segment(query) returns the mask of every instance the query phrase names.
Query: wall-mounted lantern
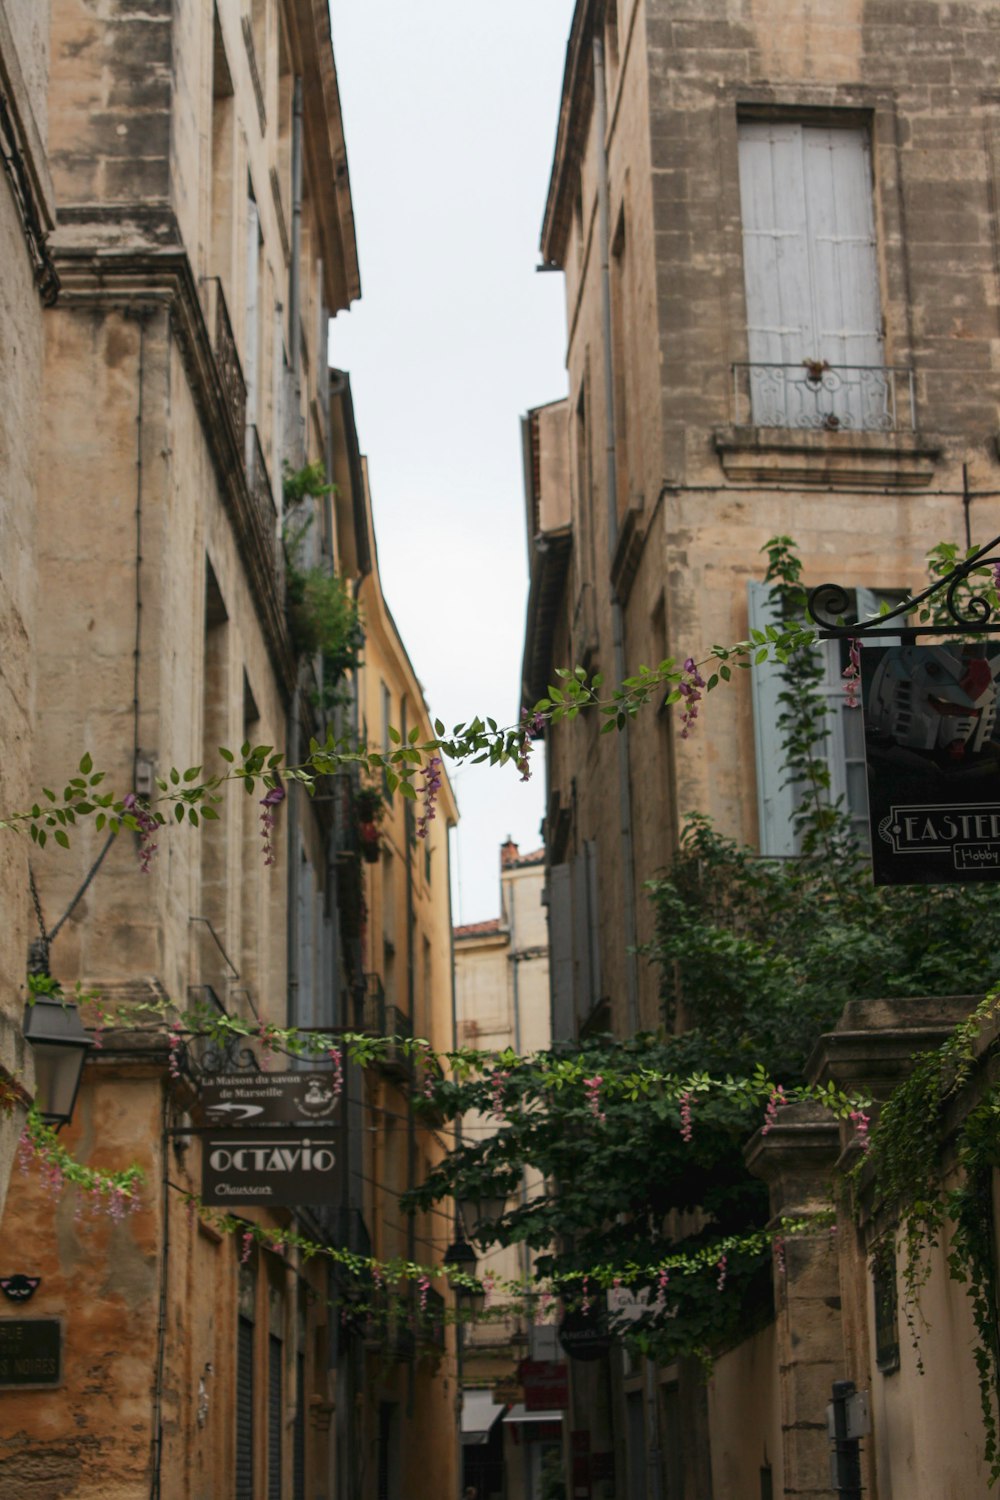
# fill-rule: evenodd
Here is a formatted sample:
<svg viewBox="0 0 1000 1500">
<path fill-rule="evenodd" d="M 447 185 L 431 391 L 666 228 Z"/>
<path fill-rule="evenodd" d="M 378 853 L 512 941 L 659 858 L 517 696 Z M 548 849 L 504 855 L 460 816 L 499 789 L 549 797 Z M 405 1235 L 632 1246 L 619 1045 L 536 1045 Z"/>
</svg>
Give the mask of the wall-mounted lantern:
<svg viewBox="0 0 1000 1500">
<path fill-rule="evenodd" d="M 44 1122 L 58 1127 L 69 1122 L 75 1105 L 84 1063 L 93 1041 L 84 1028 L 75 1004 L 48 997 L 39 997 L 24 1008 L 23 1035 L 32 1047 L 36 1085 L 34 1106 Z"/>
</svg>

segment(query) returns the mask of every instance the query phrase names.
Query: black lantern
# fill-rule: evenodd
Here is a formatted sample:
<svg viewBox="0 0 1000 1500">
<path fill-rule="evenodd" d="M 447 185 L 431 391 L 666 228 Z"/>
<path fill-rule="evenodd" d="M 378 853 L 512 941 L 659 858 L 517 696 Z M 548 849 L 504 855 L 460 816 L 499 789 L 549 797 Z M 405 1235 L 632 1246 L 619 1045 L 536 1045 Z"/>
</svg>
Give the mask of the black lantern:
<svg viewBox="0 0 1000 1500">
<path fill-rule="evenodd" d="M 23 1035 L 32 1047 L 35 1073 L 35 1106 L 42 1120 L 48 1124 L 60 1126 L 69 1122 L 73 1113 L 84 1062 L 93 1042 L 83 1026 L 76 1005 L 50 997 L 40 997 L 24 1008 Z"/>
<path fill-rule="evenodd" d="M 477 1259 L 473 1248 L 460 1236 L 447 1250 L 444 1257 L 444 1264 L 449 1283 L 455 1293 L 457 1306 L 474 1317 L 483 1311 L 485 1304 L 485 1290 L 480 1281 L 474 1279 L 477 1266 Z"/>
<path fill-rule="evenodd" d="M 463 1197 L 457 1203 L 466 1234 L 473 1240 L 480 1242 L 480 1232 L 483 1225 L 495 1223 L 504 1213 L 508 1196 L 506 1192 L 486 1190 L 476 1194 Z"/>
</svg>

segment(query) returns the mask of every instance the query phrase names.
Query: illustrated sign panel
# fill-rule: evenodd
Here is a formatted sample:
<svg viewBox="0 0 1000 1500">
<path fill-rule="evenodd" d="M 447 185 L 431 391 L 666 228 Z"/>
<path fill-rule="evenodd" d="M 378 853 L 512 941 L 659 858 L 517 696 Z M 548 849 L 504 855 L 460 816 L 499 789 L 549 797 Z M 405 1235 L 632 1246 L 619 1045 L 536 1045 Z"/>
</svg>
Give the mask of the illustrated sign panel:
<svg viewBox="0 0 1000 1500">
<path fill-rule="evenodd" d="M 864 723 L 873 873 L 875 884 L 949 884 L 1000 879 L 1000 745 L 996 727 L 1000 654 L 990 657 L 987 643 L 865 647 L 861 654 Z"/>
<path fill-rule="evenodd" d="M 338 1131 L 333 1128 L 303 1130 L 300 1126 L 275 1129 L 223 1130 L 203 1136 L 202 1198 L 205 1203 L 227 1204 L 237 1202 L 289 1207 L 333 1204 L 340 1201 L 340 1183 L 338 1167 Z"/>
<path fill-rule="evenodd" d="M 61 1380 L 62 1327 L 59 1319 L 5 1319 L 0 1319 L 0 1388 L 40 1386 L 58 1386 Z"/>
<path fill-rule="evenodd" d="M 296 1072 L 282 1073 L 222 1074 L 201 1086 L 201 1102 L 209 1123 L 230 1126 L 322 1123 L 332 1121 L 336 1116 L 338 1096 L 332 1071 Z"/>
<path fill-rule="evenodd" d="M 568 1409 L 568 1371 L 565 1362 L 538 1361 L 528 1359 L 522 1360 L 518 1368 L 524 1394 L 523 1401 L 527 1412 Z"/>
</svg>

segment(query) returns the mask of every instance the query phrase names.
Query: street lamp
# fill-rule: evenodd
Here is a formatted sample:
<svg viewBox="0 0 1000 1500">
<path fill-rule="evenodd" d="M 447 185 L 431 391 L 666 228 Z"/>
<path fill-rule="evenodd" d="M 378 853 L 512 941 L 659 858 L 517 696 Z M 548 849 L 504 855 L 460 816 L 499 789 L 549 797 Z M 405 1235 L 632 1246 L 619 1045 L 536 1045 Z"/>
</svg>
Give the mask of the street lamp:
<svg viewBox="0 0 1000 1500">
<path fill-rule="evenodd" d="M 458 1307 L 468 1312 L 474 1317 L 483 1311 L 485 1304 L 485 1290 L 480 1282 L 474 1279 L 478 1261 L 473 1249 L 464 1238 L 459 1237 L 445 1252 L 444 1264 L 449 1284 L 455 1293 Z"/>
<path fill-rule="evenodd" d="M 508 1193 L 488 1189 L 476 1194 L 471 1194 L 458 1200 L 458 1207 L 462 1222 L 470 1239 L 480 1242 L 480 1236 L 483 1225 L 495 1223 L 504 1213 L 506 1206 Z"/>
<path fill-rule="evenodd" d="M 76 1005 L 55 998 L 40 997 L 24 1008 L 23 1035 L 32 1047 L 36 1082 L 35 1103 L 39 1115 L 44 1122 L 58 1127 L 69 1122 L 73 1113 L 85 1059 L 93 1042 L 83 1027 Z"/>
</svg>

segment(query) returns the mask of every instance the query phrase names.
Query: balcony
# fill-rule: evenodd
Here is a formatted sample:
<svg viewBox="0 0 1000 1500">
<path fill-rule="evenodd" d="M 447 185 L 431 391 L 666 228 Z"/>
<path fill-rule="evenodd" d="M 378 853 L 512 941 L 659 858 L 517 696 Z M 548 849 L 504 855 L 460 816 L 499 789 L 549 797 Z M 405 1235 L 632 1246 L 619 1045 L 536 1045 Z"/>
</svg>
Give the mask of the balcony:
<svg viewBox="0 0 1000 1500">
<path fill-rule="evenodd" d="M 733 422 L 738 426 L 768 427 L 833 432 L 914 432 L 916 428 L 914 373 L 910 367 L 872 366 L 832 366 L 823 361 L 805 361 L 795 364 L 734 363 L 733 368 Z"/>
<path fill-rule="evenodd" d="M 863 489 L 918 489 L 932 482 L 943 445 L 938 439 L 917 430 L 915 371 L 903 366 L 833 366 L 824 361 L 803 360 L 797 363 L 734 363 L 731 368 L 731 426 L 714 429 L 713 441 L 726 477 L 731 481 Z"/>
<path fill-rule="evenodd" d="M 246 387 L 236 343 L 220 278 L 212 277 L 205 280 L 208 297 L 208 321 L 213 343 L 213 350 L 226 404 L 239 444 L 244 445 L 246 425 Z"/>
<path fill-rule="evenodd" d="M 370 1035 L 387 1039 L 389 1043 L 379 1056 L 378 1063 L 386 1075 L 405 1081 L 412 1081 L 413 1061 L 410 1051 L 403 1045 L 412 1040 L 412 1026 L 409 1017 L 394 1004 L 386 1001 L 381 975 L 370 973 L 365 976 L 365 988 L 358 993 L 357 1019 L 358 1029 Z"/>
</svg>

